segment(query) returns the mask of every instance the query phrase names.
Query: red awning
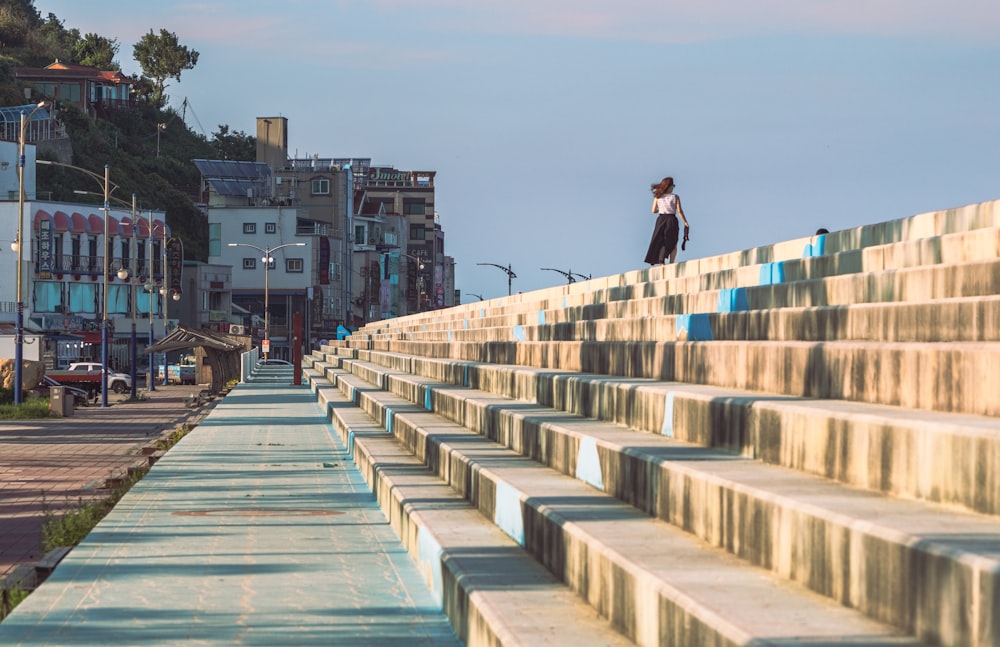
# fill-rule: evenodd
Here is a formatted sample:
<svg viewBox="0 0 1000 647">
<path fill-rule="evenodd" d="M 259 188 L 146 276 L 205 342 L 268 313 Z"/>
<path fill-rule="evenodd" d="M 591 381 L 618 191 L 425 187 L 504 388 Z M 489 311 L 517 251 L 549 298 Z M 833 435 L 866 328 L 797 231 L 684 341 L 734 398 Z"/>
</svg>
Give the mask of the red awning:
<svg viewBox="0 0 1000 647">
<path fill-rule="evenodd" d="M 98 214 L 90 214 L 87 216 L 88 226 L 88 231 L 96 234 L 103 233 L 104 227 L 103 219 Z"/>
<path fill-rule="evenodd" d="M 148 219 L 138 219 L 136 227 L 138 236 L 146 239 L 149 235 Z"/>
<path fill-rule="evenodd" d="M 119 230 L 121 236 L 129 237 L 133 235 L 131 220 L 129 216 L 124 216 L 118 224 L 120 229 Z"/>
<path fill-rule="evenodd" d="M 102 343 L 102 336 L 100 332 L 82 332 L 83 339 L 83 343 L 88 344 L 98 344 Z"/>
<path fill-rule="evenodd" d="M 64 212 L 58 211 L 53 214 L 54 228 L 54 232 L 68 232 L 70 229 L 70 221 L 69 216 Z"/>
<path fill-rule="evenodd" d="M 39 224 L 42 220 L 52 220 L 50 215 L 44 210 L 38 209 L 35 213 L 33 221 L 33 230 L 38 231 L 40 227 Z M 52 226 L 54 227 L 54 222 Z"/>
<path fill-rule="evenodd" d="M 71 231 L 76 234 L 89 232 L 87 218 L 80 213 L 74 212 L 71 216 Z"/>
</svg>

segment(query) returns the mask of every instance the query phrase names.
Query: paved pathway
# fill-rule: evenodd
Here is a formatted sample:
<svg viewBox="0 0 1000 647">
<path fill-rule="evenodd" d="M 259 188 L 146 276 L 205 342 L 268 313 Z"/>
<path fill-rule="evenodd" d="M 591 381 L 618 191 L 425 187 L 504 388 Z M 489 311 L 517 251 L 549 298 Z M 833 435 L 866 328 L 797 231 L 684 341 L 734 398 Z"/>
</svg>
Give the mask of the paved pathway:
<svg viewBox="0 0 1000 647">
<path fill-rule="evenodd" d="M 184 421 L 196 422 L 208 408 L 196 411 L 185 406 L 185 399 L 197 386 L 158 386 L 144 402 L 118 404 L 119 396 L 113 396 L 107 409 L 93 406 L 78 408 L 73 417 L 22 421 L 0 421 L 0 582 L 19 566 L 40 559 L 41 530 L 44 520 L 43 505 L 55 512 L 104 495 L 97 489 L 103 487 L 105 479 L 122 472 L 130 466 L 143 463 L 141 446 L 152 443 L 164 431 L 171 431 Z"/>
<path fill-rule="evenodd" d="M 416 566 L 394 534 L 339 439 L 335 437 L 314 395 L 306 388 L 256 382 L 237 387 L 128 494 L 115 509 L 0 626 L 0 645 L 256 644 L 261 645 L 460 645 L 436 602 L 424 584 Z"/>
</svg>

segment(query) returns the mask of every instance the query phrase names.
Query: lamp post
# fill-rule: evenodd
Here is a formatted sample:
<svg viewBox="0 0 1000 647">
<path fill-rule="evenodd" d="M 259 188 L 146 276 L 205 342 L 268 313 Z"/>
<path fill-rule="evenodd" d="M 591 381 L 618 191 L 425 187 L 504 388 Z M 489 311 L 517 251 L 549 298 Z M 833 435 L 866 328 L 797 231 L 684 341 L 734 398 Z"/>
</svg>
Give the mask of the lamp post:
<svg viewBox="0 0 1000 647">
<path fill-rule="evenodd" d="M 268 247 L 262 248 L 252 244 L 246 243 L 228 243 L 228 247 L 248 247 L 256 250 L 264 254 L 263 259 L 265 270 L 265 300 L 264 339 L 268 342 L 263 345 L 266 350 L 263 352 L 265 364 L 268 358 L 269 348 L 270 313 L 269 306 L 269 273 L 271 264 L 274 260 L 271 254 L 275 251 L 288 247 L 299 246 L 306 246 L 304 242 L 297 243 L 288 243 L 272 247 Z"/>
<path fill-rule="evenodd" d="M 35 113 L 45 106 L 44 101 L 37 104 L 33 110 L 27 114 L 22 110 L 20 114 L 20 120 L 18 164 L 19 199 L 18 208 L 18 222 L 16 239 L 13 245 L 17 254 L 16 286 L 16 308 L 15 349 L 14 404 L 21 404 L 23 400 L 23 356 L 24 334 L 24 305 L 22 291 L 23 230 L 25 194 L 24 177 L 26 134 L 28 124 Z"/>
<path fill-rule="evenodd" d="M 478 298 L 480 302 L 484 300 L 484 298 L 482 295 L 474 293 L 469 293 L 470 296 L 474 296 Z"/>
<path fill-rule="evenodd" d="M 102 367 L 101 390 L 102 407 L 107 407 L 108 393 L 108 308 L 108 296 L 109 244 L 108 240 L 109 230 L 108 224 L 110 207 L 109 200 L 109 164 L 104 165 L 104 198 L 103 209 L 104 213 L 103 266 L 103 298 L 102 321 Z"/>
<path fill-rule="evenodd" d="M 134 192 L 132 196 L 131 229 L 130 260 L 132 267 L 133 285 L 131 291 L 131 320 L 130 339 L 131 399 L 135 400 L 137 396 L 137 363 L 138 359 L 137 348 L 137 324 L 136 317 L 138 284 L 136 258 L 137 254 L 136 231 L 136 196 Z M 124 269 L 119 271 L 119 277 L 123 279 L 128 278 L 128 271 L 122 276 Z"/>
<path fill-rule="evenodd" d="M 149 295 L 149 309 L 148 316 L 149 320 L 148 343 L 147 349 L 153 346 L 155 337 L 153 323 L 154 298 L 153 267 L 152 257 L 153 251 L 153 214 L 151 210 L 148 213 L 148 226 L 146 263 L 148 267 L 148 280 L 145 287 Z M 147 371 L 148 391 L 155 391 L 155 378 L 153 366 L 154 355 L 150 354 Z"/>
<path fill-rule="evenodd" d="M 399 253 L 403 256 L 416 262 L 416 266 L 418 271 L 417 278 L 417 312 L 421 312 L 421 307 L 423 303 L 423 298 L 425 286 L 425 280 L 422 272 L 425 268 L 425 264 L 422 259 L 405 253 Z"/>
<path fill-rule="evenodd" d="M 179 291 L 170 288 L 167 251 L 168 247 L 168 241 L 165 222 L 164 220 L 163 233 L 163 242 L 161 246 L 162 264 L 162 271 L 163 281 L 160 289 L 160 293 L 163 298 L 164 338 L 168 333 L 168 327 L 169 323 L 168 314 L 168 298 L 177 301 L 181 300 Z M 163 386 L 169 385 L 168 364 L 166 352 L 164 352 L 164 369 Z"/>
<path fill-rule="evenodd" d="M 103 306 L 101 331 L 102 345 L 102 374 L 101 383 L 102 407 L 107 407 L 108 365 L 108 273 L 109 269 L 108 238 L 108 220 L 110 213 L 110 207 L 111 193 L 118 189 L 118 185 L 111 183 L 109 178 L 110 166 L 106 163 L 103 176 L 83 168 L 68 164 L 46 160 L 36 160 L 36 164 L 60 166 L 73 169 L 83 173 L 97 180 L 102 186 L 104 220 L 103 287 Z"/>
<path fill-rule="evenodd" d="M 506 267 L 497 264 L 491 263 L 477 263 L 477 265 L 482 265 L 493 266 L 498 268 L 507 273 L 508 277 L 508 296 L 512 295 L 512 279 L 517 277 L 515 273 L 514 273 L 510 264 Z"/>
<path fill-rule="evenodd" d="M 576 277 L 580 277 L 581 279 L 588 280 L 592 277 L 588 276 L 585 276 L 581 274 L 570 271 L 563 271 L 558 269 L 552 268 L 539 268 L 542 270 L 554 271 L 559 273 L 568 279 L 568 285 L 577 281 Z"/>
<path fill-rule="evenodd" d="M 137 295 L 138 283 L 131 290 L 131 316 L 130 353 L 130 372 L 132 383 L 130 396 L 134 401 L 137 396 L 137 335 L 136 330 L 137 324 L 136 319 Z M 133 192 L 131 204 L 119 199 L 107 196 L 112 200 L 127 207 L 131 206 L 131 235 L 130 256 L 132 260 L 131 275 L 136 278 L 138 269 L 135 259 L 137 252 L 136 233 L 137 201 L 136 194 Z M 123 263 L 117 272 L 118 279 L 124 281 L 129 278 L 130 272 Z M 89 191 L 74 190 L 75 194 L 95 195 Z"/>
</svg>

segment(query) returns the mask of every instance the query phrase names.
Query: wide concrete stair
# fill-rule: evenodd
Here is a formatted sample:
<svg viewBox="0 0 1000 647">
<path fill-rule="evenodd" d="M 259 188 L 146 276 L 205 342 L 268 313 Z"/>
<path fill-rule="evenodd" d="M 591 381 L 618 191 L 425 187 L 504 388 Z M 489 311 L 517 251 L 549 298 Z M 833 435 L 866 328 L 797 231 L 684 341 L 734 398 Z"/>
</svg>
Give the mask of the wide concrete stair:
<svg viewBox="0 0 1000 647">
<path fill-rule="evenodd" d="M 370 324 L 305 358 L 306 376 L 399 534 L 421 565 L 460 637 L 470 645 L 607 644 L 670 645 L 938 645 L 976 647 L 1000 645 L 1000 350 L 1000 202 L 989 202 L 711 257 Z"/>
</svg>

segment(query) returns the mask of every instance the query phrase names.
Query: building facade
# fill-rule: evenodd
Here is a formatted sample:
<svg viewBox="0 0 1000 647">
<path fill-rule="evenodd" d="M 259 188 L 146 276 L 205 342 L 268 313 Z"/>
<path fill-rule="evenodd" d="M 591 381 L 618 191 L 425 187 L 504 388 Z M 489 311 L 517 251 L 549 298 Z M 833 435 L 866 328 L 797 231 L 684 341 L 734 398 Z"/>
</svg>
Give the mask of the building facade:
<svg viewBox="0 0 1000 647">
<path fill-rule="evenodd" d="M 133 328 L 141 352 L 149 342 L 151 328 L 154 338 L 162 337 L 177 324 L 167 316 L 168 302 L 182 297 L 179 269 L 168 252 L 177 248 L 161 212 L 146 212 L 134 218 L 131 211 L 112 207 L 107 215 L 96 205 L 28 200 L 24 204 L 22 226 L 23 254 L 12 251 L 9 242 L 0 257 L 0 271 L 13 280 L 0 283 L 0 326 L 13 327 L 16 318 L 18 257 L 21 263 L 21 298 L 23 303 L 25 331 L 42 336 L 41 359 L 49 369 L 61 368 L 74 361 L 100 361 L 101 327 L 107 321 L 110 343 L 109 356 L 113 364 L 123 370 L 129 367 Z M 0 241 L 17 239 L 18 200 L 0 201 Z"/>
<path fill-rule="evenodd" d="M 29 84 L 33 89 L 28 98 L 37 104 L 40 100 L 49 100 L 64 105 L 73 105 L 92 118 L 101 116 L 108 110 L 137 108 L 136 80 L 116 70 L 104 71 L 94 67 L 57 61 L 43 68 L 20 67 L 15 70 L 16 80 Z"/>
<path fill-rule="evenodd" d="M 292 326 L 295 312 L 302 315 L 304 349 L 309 350 L 322 335 L 323 307 L 323 287 L 330 283 L 330 240 L 328 226 L 310 219 L 307 210 L 286 204 L 272 193 L 274 182 L 268 165 L 261 163 L 208 160 L 194 160 L 202 174 L 202 189 L 209 228 L 209 265 L 231 268 L 231 299 L 233 312 L 244 312 L 236 330 L 219 322 L 219 331 L 251 335 L 254 345 L 260 345 L 265 337 L 269 339 L 270 357 L 289 360 L 294 340 Z"/>
</svg>

